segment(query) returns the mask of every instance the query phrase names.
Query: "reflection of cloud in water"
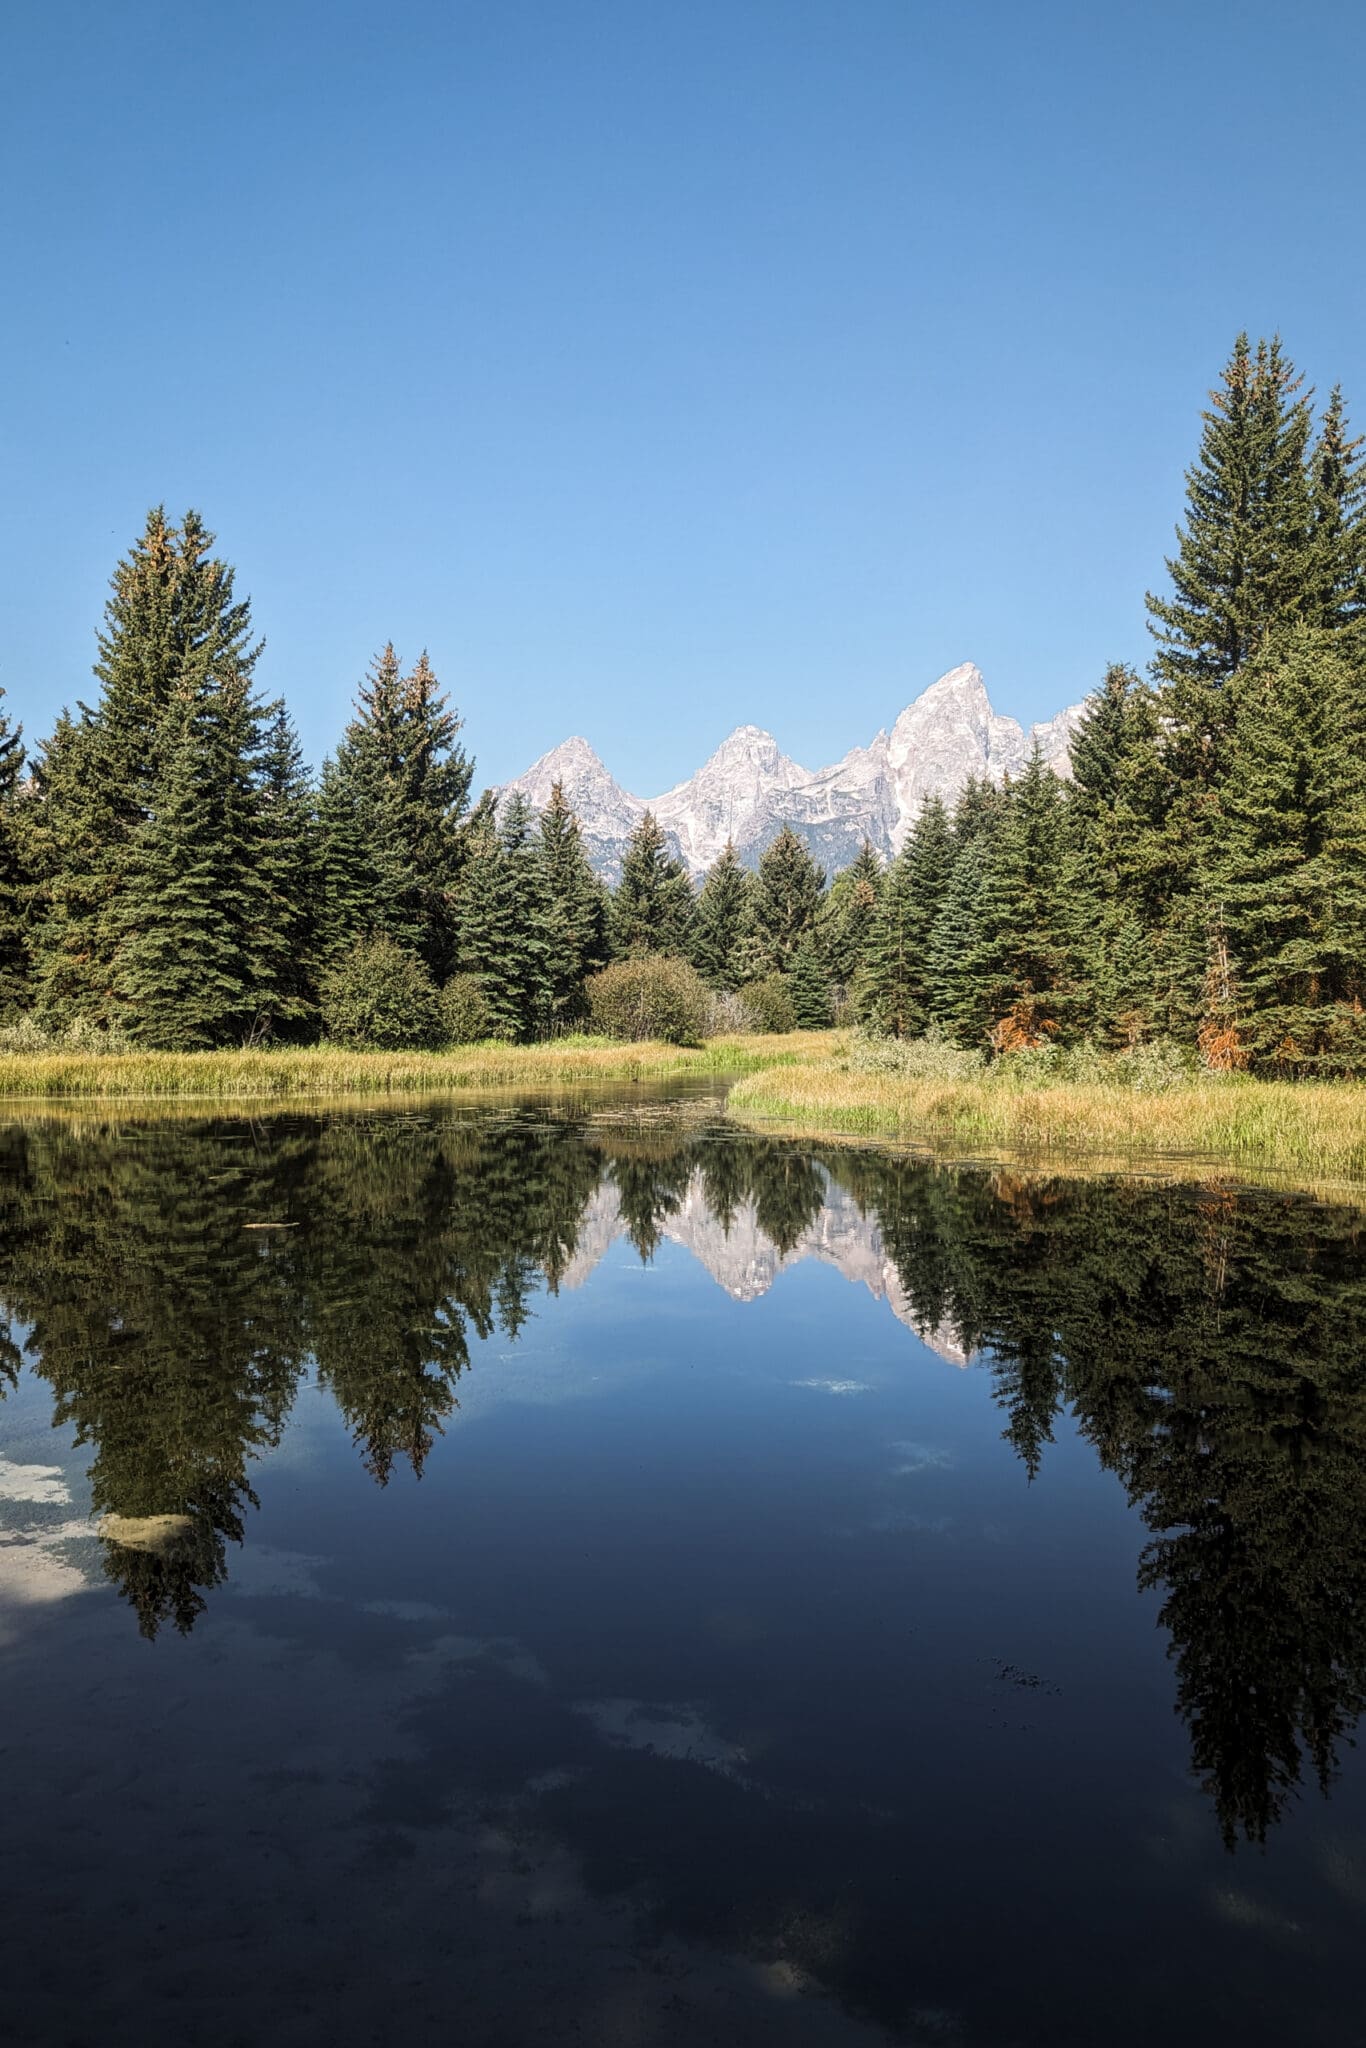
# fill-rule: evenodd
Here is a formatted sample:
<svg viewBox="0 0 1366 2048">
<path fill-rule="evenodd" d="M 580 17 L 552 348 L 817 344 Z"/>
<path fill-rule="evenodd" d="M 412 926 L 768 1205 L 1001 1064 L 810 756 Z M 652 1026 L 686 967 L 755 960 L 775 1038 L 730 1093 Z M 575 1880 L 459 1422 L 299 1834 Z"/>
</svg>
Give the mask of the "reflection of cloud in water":
<svg viewBox="0 0 1366 2048">
<path fill-rule="evenodd" d="M 70 1488 L 59 1466 L 16 1463 L 0 1455 L 0 1500 L 46 1505 L 70 1503 L 71 1498 Z"/>
<path fill-rule="evenodd" d="M 1305 1931 L 1298 1922 L 1251 1897 L 1248 1893 L 1231 1886 L 1215 1887 L 1212 1896 L 1212 1903 L 1217 1916 L 1234 1925 L 1256 1931 L 1263 1937 L 1270 1936 L 1283 1940 L 1300 1941 Z"/>
<path fill-rule="evenodd" d="M 844 1380 L 828 1378 L 808 1378 L 791 1382 L 794 1387 L 827 1392 L 832 1394 L 841 1395 L 871 1391 L 869 1384 L 851 1380 Z"/>
<path fill-rule="evenodd" d="M 438 1637 L 413 1650 L 403 1661 L 412 1666 L 438 1668 L 466 1665 L 490 1664 L 509 1677 L 543 1688 L 550 1683 L 539 1658 L 514 1638 L 486 1638 L 451 1634 Z"/>
<path fill-rule="evenodd" d="M 924 1471 L 953 1469 L 957 1461 L 953 1453 L 941 1447 L 910 1441 L 892 1443 L 891 1448 L 899 1461 L 893 1467 L 893 1476 L 899 1477 L 910 1476 Z"/>
<path fill-rule="evenodd" d="M 12 1609 L 51 1602 L 75 1595 L 94 1583 L 94 1540 L 88 1523 L 79 1517 L 55 1522 L 38 1517 L 15 1516 L 0 1533 L 0 1604 Z M 16 1461 L 0 1456 L 0 1500 L 14 1508 L 50 1509 L 71 1506 L 71 1487 L 60 1466 Z M 0 1628 L 0 1643 L 14 1640 L 13 1630 Z"/>
<path fill-rule="evenodd" d="M 329 1599 L 318 1582 L 317 1574 L 331 1559 L 251 1543 L 233 1555 L 229 1567 L 229 1589 L 241 1597 L 296 1597 L 314 1599 Z"/>
<path fill-rule="evenodd" d="M 679 1761 L 692 1762 L 726 1776 L 739 1778 L 739 1767 L 747 1761 L 746 1752 L 709 1728 L 695 1708 L 687 1703 L 649 1703 L 624 1697 L 575 1702 L 572 1710 L 587 1719 L 602 1738 L 614 1746 L 633 1749 Z"/>
<path fill-rule="evenodd" d="M 86 1561 L 73 1545 L 87 1545 L 92 1563 L 94 1544 L 88 1524 L 81 1519 L 45 1528 L 7 1531 L 0 1535 L 0 1605 L 15 1606 L 49 1602 L 78 1594 L 97 1581 L 95 1572 L 86 1568 Z M 0 1626 L 0 1644 L 12 1639 L 10 1632 Z"/>
<path fill-rule="evenodd" d="M 947 1535 L 956 1525 L 954 1516 L 942 1516 L 929 1518 L 910 1512 L 890 1508 L 874 1514 L 865 1526 L 870 1531 L 881 1534 L 902 1533 L 919 1533 L 938 1536 Z"/>
<path fill-rule="evenodd" d="M 424 1601 L 416 1601 L 384 1599 L 362 1602 L 362 1612 L 387 1616 L 404 1622 L 419 1623 L 425 1621 L 440 1621 L 448 1618 L 448 1610 Z"/>
</svg>

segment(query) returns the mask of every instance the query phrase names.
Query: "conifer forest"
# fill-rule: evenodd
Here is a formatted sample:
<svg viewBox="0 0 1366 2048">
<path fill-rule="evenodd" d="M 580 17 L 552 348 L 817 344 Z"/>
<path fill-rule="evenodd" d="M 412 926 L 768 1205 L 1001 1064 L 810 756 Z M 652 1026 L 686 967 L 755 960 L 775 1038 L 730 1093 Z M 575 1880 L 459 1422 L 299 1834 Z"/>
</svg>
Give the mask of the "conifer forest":
<svg viewBox="0 0 1366 2048">
<path fill-rule="evenodd" d="M 1034 759 L 1015 782 L 970 782 L 952 807 L 930 798 L 889 868 L 867 847 L 848 869 L 827 877 L 793 829 L 782 830 L 750 873 L 729 847 L 696 889 L 651 815 L 640 821 L 614 891 L 595 876 L 562 789 L 538 818 L 517 799 L 477 798 L 462 724 L 424 654 L 409 662 L 386 644 L 371 663 L 336 749 L 315 776 L 303 760 L 286 702 L 266 690 L 258 625 L 199 513 L 155 511 L 115 571 L 97 642 L 93 702 L 77 701 L 37 743 L 0 707 L 0 1043 L 195 1049 L 320 1040 L 385 1049 L 497 1039 L 521 1043 L 583 1029 L 689 1039 L 716 1028 L 810 1029 L 848 1020 L 899 1039 L 929 1037 L 999 1056 L 1046 1046 L 1116 1049 L 1167 1040 L 1214 1071 L 1351 1077 L 1366 1069 L 1366 469 L 1339 390 L 1318 402 L 1277 340 L 1238 339 L 1205 411 L 1171 556 L 1146 602 L 1154 649 L 1145 671 L 1118 661 L 1099 677 L 1074 740 L 1070 781 Z"/>
</svg>

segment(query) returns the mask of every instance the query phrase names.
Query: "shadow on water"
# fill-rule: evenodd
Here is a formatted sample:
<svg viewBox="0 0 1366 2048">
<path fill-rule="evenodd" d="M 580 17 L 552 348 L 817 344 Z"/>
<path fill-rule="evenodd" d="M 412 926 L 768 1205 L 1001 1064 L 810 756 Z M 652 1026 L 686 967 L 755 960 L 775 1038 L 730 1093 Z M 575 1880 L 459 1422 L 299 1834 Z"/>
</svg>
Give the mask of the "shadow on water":
<svg viewBox="0 0 1366 2048">
<path fill-rule="evenodd" d="M 510 1344 L 619 1244 L 651 1262 L 669 1242 L 685 1244 L 737 1300 L 757 1299 L 786 1266 L 821 1258 L 863 1282 L 946 1359 L 980 1362 L 1022 1478 L 1046 1486 L 1063 1421 L 1118 1480 L 1144 1528 L 1137 1589 L 1157 1600 L 1193 1769 L 1226 1844 L 1266 1844 L 1307 1785 L 1329 1790 L 1366 1701 L 1366 1272 L 1358 1211 L 1265 1191 L 945 1168 L 880 1153 L 752 1138 L 701 1106 L 683 1116 L 499 1111 L 277 1118 L 266 1122 L 9 1126 L 0 1158 L 0 1384 L 16 1385 L 25 1365 L 51 1389 L 52 1418 L 86 1448 L 103 1571 L 131 1607 L 143 1637 L 191 1631 L 229 1575 L 259 1504 L 253 1476 L 281 1441 L 305 1386 L 326 1390 L 375 1484 L 423 1473 L 470 1371 L 498 1372 L 488 1339 Z M 537 1822 L 573 1844 L 591 1891 L 636 1899 L 653 1942 L 675 1936 L 733 1953 L 786 1957 L 801 1976 L 909 2039 L 936 2037 L 935 2006 L 907 2017 L 902 1921 L 921 1883 L 898 1874 L 914 1846 L 867 1811 L 825 1812 L 757 1785 L 740 1745 L 661 1715 L 635 1746 L 617 1729 L 607 1758 L 576 1701 L 530 1691 L 505 1661 L 483 1655 L 470 1669 L 489 1706 L 446 1778 L 475 1804 L 542 1778 Z M 388 1840 L 423 1803 L 449 1706 L 437 1695 L 402 1710 L 412 1753 L 375 1776 L 369 1821 Z M 623 1833 L 622 1806 L 650 1815 L 648 1832 Z"/>
</svg>

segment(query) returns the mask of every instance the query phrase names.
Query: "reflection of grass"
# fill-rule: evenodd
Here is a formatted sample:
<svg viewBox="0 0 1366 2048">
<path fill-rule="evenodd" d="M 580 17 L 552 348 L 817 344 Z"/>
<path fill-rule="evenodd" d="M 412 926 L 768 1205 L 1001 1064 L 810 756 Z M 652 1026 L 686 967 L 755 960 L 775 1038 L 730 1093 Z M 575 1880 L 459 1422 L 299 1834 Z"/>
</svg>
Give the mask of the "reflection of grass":
<svg viewBox="0 0 1366 2048">
<path fill-rule="evenodd" d="M 696 1048 L 579 1038 L 526 1047 L 489 1043 L 438 1053 L 358 1053 L 329 1048 L 179 1054 L 151 1052 L 94 1055 L 72 1052 L 0 1054 L 0 1097 L 53 1099 L 184 1098 L 227 1100 L 442 1093 L 462 1089 L 522 1088 L 540 1090 L 600 1081 L 647 1081 L 691 1074 L 740 1073 L 835 1049 L 836 1033 L 721 1037 Z"/>
<path fill-rule="evenodd" d="M 1320 1178 L 1366 1179 L 1366 1086 L 1354 1083 L 1282 1083 L 1241 1079 L 1211 1079 L 1151 1093 L 1106 1083 L 1022 1082 L 1003 1065 L 967 1080 L 932 1079 L 854 1070 L 829 1056 L 741 1079 L 730 1093 L 729 1107 L 745 1120 L 778 1119 L 805 1132 L 885 1136 L 1022 1153 L 1100 1152 L 1115 1160 L 1199 1158 Z"/>
</svg>

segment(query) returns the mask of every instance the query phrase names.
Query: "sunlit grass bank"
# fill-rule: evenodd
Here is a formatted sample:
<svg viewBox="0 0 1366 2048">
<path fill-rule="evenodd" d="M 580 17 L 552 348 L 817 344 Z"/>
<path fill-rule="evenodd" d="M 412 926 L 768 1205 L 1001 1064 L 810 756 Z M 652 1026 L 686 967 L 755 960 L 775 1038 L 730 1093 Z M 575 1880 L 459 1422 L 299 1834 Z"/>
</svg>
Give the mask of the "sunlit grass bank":
<svg viewBox="0 0 1366 2048">
<path fill-rule="evenodd" d="M 433 1094 L 459 1090 L 525 1088 L 532 1092 L 597 1082 L 665 1080 L 672 1076 L 747 1073 L 797 1058 L 828 1057 L 840 1043 L 836 1033 L 739 1037 L 718 1037 L 699 1047 L 576 1038 L 522 1048 L 491 1042 L 438 1053 L 349 1052 L 333 1048 L 195 1053 L 14 1053 L 0 1055 L 0 1096 L 8 1099 L 81 1100 L 187 1099 L 232 1100 Z"/>
<path fill-rule="evenodd" d="M 730 1092 L 729 1109 L 745 1121 L 778 1121 L 805 1134 L 884 1136 L 918 1143 L 1024 1154 L 1102 1153 L 1113 1159 L 1196 1158 L 1291 1172 L 1298 1178 L 1366 1180 L 1366 1085 L 1355 1083 L 1287 1083 L 1216 1077 L 1151 1093 L 1116 1083 L 1032 1082 L 1010 1076 L 1007 1061 L 971 1079 L 921 1078 L 851 1069 L 847 1061 L 826 1056 L 742 1078 Z"/>
</svg>

